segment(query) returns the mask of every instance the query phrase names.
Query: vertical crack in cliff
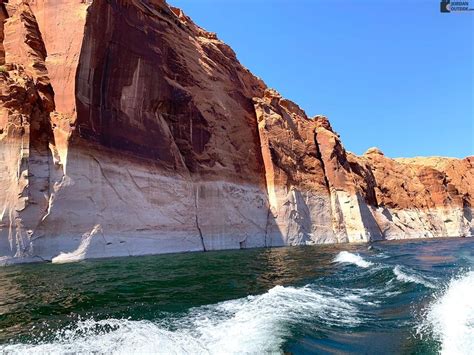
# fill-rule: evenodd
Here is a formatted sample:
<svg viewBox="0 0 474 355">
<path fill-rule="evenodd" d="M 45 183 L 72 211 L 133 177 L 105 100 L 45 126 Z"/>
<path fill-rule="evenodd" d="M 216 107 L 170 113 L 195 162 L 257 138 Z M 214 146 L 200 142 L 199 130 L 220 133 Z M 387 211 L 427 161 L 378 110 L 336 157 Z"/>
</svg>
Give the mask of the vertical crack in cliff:
<svg viewBox="0 0 474 355">
<path fill-rule="evenodd" d="M 268 235 L 268 230 L 270 218 L 271 211 L 269 207 L 267 210 L 267 215 L 265 227 L 264 244 L 265 247 L 268 247 L 267 237 Z"/>
<path fill-rule="evenodd" d="M 337 194 L 333 195 L 328 178 L 326 166 L 321 152 L 321 147 L 318 141 L 317 134 L 317 129 L 314 130 L 314 140 L 316 148 L 316 158 L 320 161 L 323 172 L 324 181 L 330 201 L 330 206 L 329 210 L 332 222 L 332 230 L 335 235 L 337 240 L 339 239 L 338 235 L 340 234 L 340 226 L 336 227 L 337 222 L 338 218 L 340 221 L 341 217 L 340 215 L 341 213 L 340 204 L 338 200 Z M 343 226 L 345 236 L 347 235 L 346 226 Z M 335 200 L 333 206 L 333 196 L 335 195 Z"/>
<path fill-rule="evenodd" d="M 195 186 L 194 189 L 194 195 L 195 215 L 195 221 L 196 227 L 198 231 L 200 238 L 203 250 L 205 252 L 207 251 L 204 240 L 203 234 L 199 224 L 198 209 L 198 186 Z"/>
<path fill-rule="evenodd" d="M 316 147 L 316 157 L 319 161 L 321 164 L 323 171 L 323 173 L 325 185 L 329 194 L 330 194 L 330 187 L 329 182 L 327 176 L 325 164 L 321 153 L 321 148 L 317 139 L 317 133 L 315 128 L 314 135 L 314 140 Z"/>
<path fill-rule="evenodd" d="M 267 168 L 263 150 L 265 148 L 263 143 L 264 139 L 262 129 L 260 125 L 259 115 L 257 107 L 260 107 L 260 101 L 263 97 L 256 97 L 252 98 L 254 111 L 257 132 L 256 136 L 258 149 L 257 150 L 259 154 L 257 156 L 259 163 L 263 168 L 261 172 L 263 176 L 262 180 L 264 184 L 266 197 L 267 197 L 267 214 L 264 233 L 264 246 L 268 248 L 268 231 L 271 220 L 270 218 L 274 218 L 272 210 L 272 206 L 270 198 L 270 191 L 267 173 Z"/>
<path fill-rule="evenodd" d="M 104 124 L 109 122 L 105 122 L 104 117 L 104 112 L 107 106 L 107 88 L 109 75 L 110 55 L 110 47 L 108 46 L 106 50 L 105 58 L 103 63 L 100 84 L 100 99 L 99 124 L 98 128 L 99 132 L 94 132 L 99 134 L 99 138 L 104 130 Z M 89 117 L 90 121 L 93 117 Z M 92 125 L 93 129 L 95 127 Z"/>
</svg>

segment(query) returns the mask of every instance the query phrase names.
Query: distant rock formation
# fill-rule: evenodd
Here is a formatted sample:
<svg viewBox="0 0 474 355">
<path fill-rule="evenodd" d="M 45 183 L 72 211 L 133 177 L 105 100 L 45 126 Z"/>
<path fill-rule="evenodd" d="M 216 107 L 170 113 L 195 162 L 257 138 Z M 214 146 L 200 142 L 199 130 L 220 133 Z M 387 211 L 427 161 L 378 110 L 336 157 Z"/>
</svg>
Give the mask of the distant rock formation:
<svg viewBox="0 0 474 355">
<path fill-rule="evenodd" d="M 360 157 L 347 152 L 325 116 L 308 118 L 303 110 L 271 89 L 239 63 L 233 50 L 212 34 L 197 26 L 181 10 L 171 7 L 161 0 L 118 0 L 98 1 L 70 0 L 0 0 L 0 186 L 0 264 L 52 259 L 60 262 L 98 257 L 321 243 L 363 242 L 373 240 L 430 237 L 467 236 L 473 234 L 472 201 L 474 194 L 474 157 L 464 159 L 436 158 L 390 159 L 375 147 Z"/>
</svg>

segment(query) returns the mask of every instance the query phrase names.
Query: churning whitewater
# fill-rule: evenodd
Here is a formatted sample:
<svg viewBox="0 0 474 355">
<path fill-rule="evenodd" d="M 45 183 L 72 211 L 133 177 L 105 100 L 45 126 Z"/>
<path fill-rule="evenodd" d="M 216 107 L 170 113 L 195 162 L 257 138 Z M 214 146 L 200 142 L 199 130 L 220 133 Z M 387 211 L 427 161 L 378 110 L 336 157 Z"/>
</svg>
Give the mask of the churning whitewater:
<svg viewBox="0 0 474 355">
<path fill-rule="evenodd" d="M 80 321 L 72 327 L 57 332 L 54 342 L 34 345 L 11 345 L 0 348 L 1 351 L 22 353 L 26 352 L 47 353 L 102 353 L 111 352 L 119 354 L 148 353 L 158 349 L 163 353 L 204 353 L 219 354 L 224 348 L 227 353 L 245 353 L 278 352 L 292 325 L 310 324 L 316 320 L 329 327 L 355 327 L 364 321 L 357 305 L 365 300 L 358 293 L 333 292 L 313 289 L 309 286 L 299 288 L 276 286 L 263 295 L 248 297 L 193 309 L 183 318 L 171 318 L 158 322 L 111 319 L 100 321 L 88 320 Z"/>
<path fill-rule="evenodd" d="M 342 263 L 348 263 L 356 265 L 363 268 L 367 268 L 373 265 L 374 264 L 368 261 L 367 261 L 360 256 L 361 255 L 351 253 L 346 251 L 343 251 L 338 254 L 334 260 L 335 262 Z"/>
<path fill-rule="evenodd" d="M 441 353 L 447 355 L 466 354 L 470 354 L 474 353 L 474 303 L 473 299 L 474 291 L 474 272 L 470 271 L 452 279 L 446 288 L 436 297 L 434 302 L 430 306 L 426 314 L 425 323 L 420 327 L 420 331 L 432 330 L 437 339 L 441 342 Z"/>
<path fill-rule="evenodd" d="M 380 242 L 371 252 L 359 245 L 343 251 L 337 246 L 218 252 L 205 254 L 171 255 L 81 262 L 77 264 L 13 266 L 0 269 L 0 284 L 5 285 L 0 310 L 4 316 L 0 321 L 0 353 L 11 354 L 36 353 L 66 354 L 71 353 L 123 354 L 156 352 L 169 354 L 306 353 L 349 352 L 380 353 L 389 348 L 410 353 L 472 354 L 474 350 L 474 307 L 470 295 L 474 294 L 473 250 L 449 241 L 436 241 L 412 246 Z M 442 255 L 433 255 L 433 250 L 440 249 Z M 53 315 L 45 318 L 45 309 Z"/>
</svg>

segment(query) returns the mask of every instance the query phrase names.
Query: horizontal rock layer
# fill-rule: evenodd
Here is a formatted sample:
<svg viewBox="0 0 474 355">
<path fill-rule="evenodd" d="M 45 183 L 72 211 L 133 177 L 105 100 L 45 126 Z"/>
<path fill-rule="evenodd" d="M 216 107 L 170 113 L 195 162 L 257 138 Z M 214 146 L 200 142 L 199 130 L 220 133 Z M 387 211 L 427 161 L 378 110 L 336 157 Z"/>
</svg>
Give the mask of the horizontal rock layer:
<svg viewBox="0 0 474 355">
<path fill-rule="evenodd" d="M 70 0 L 1 0 L 0 53 L 0 185 L 0 263 L 48 260 L 63 262 L 96 257 L 322 243 L 362 242 L 385 239 L 458 236 L 473 234 L 472 209 L 474 159 L 429 158 L 391 159 L 374 147 L 361 157 L 348 153 L 326 118 L 321 116 L 310 118 L 295 104 L 268 87 L 239 63 L 234 52 L 215 35 L 200 28 L 179 10 L 160 0 L 120 0 L 98 1 Z"/>
</svg>

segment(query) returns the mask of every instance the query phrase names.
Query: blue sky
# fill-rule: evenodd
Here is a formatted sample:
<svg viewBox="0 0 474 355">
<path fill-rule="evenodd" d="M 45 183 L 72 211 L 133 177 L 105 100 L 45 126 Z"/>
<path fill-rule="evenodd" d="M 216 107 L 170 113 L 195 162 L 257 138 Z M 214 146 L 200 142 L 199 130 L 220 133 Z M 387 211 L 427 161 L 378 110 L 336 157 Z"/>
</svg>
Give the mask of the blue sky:
<svg viewBox="0 0 474 355">
<path fill-rule="evenodd" d="M 377 146 L 390 157 L 401 157 L 435 155 L 462 157 L 474 154 L 474 96 L 473 87 L 474 57 L 473 53 L 474 13 L 440 14 L 438 0 L 401 1 L 387 0 L 168 0 L 171 5 L 182 8 L 198 25 L 218 34 L 220 39 L 232 46 L 242 64 L 286 97 L 296 102 L 311 116 L 318 114 L 325 114 L 341 136 L 346 148 L 361 155 L 368 147 Z"/>
</svg>

